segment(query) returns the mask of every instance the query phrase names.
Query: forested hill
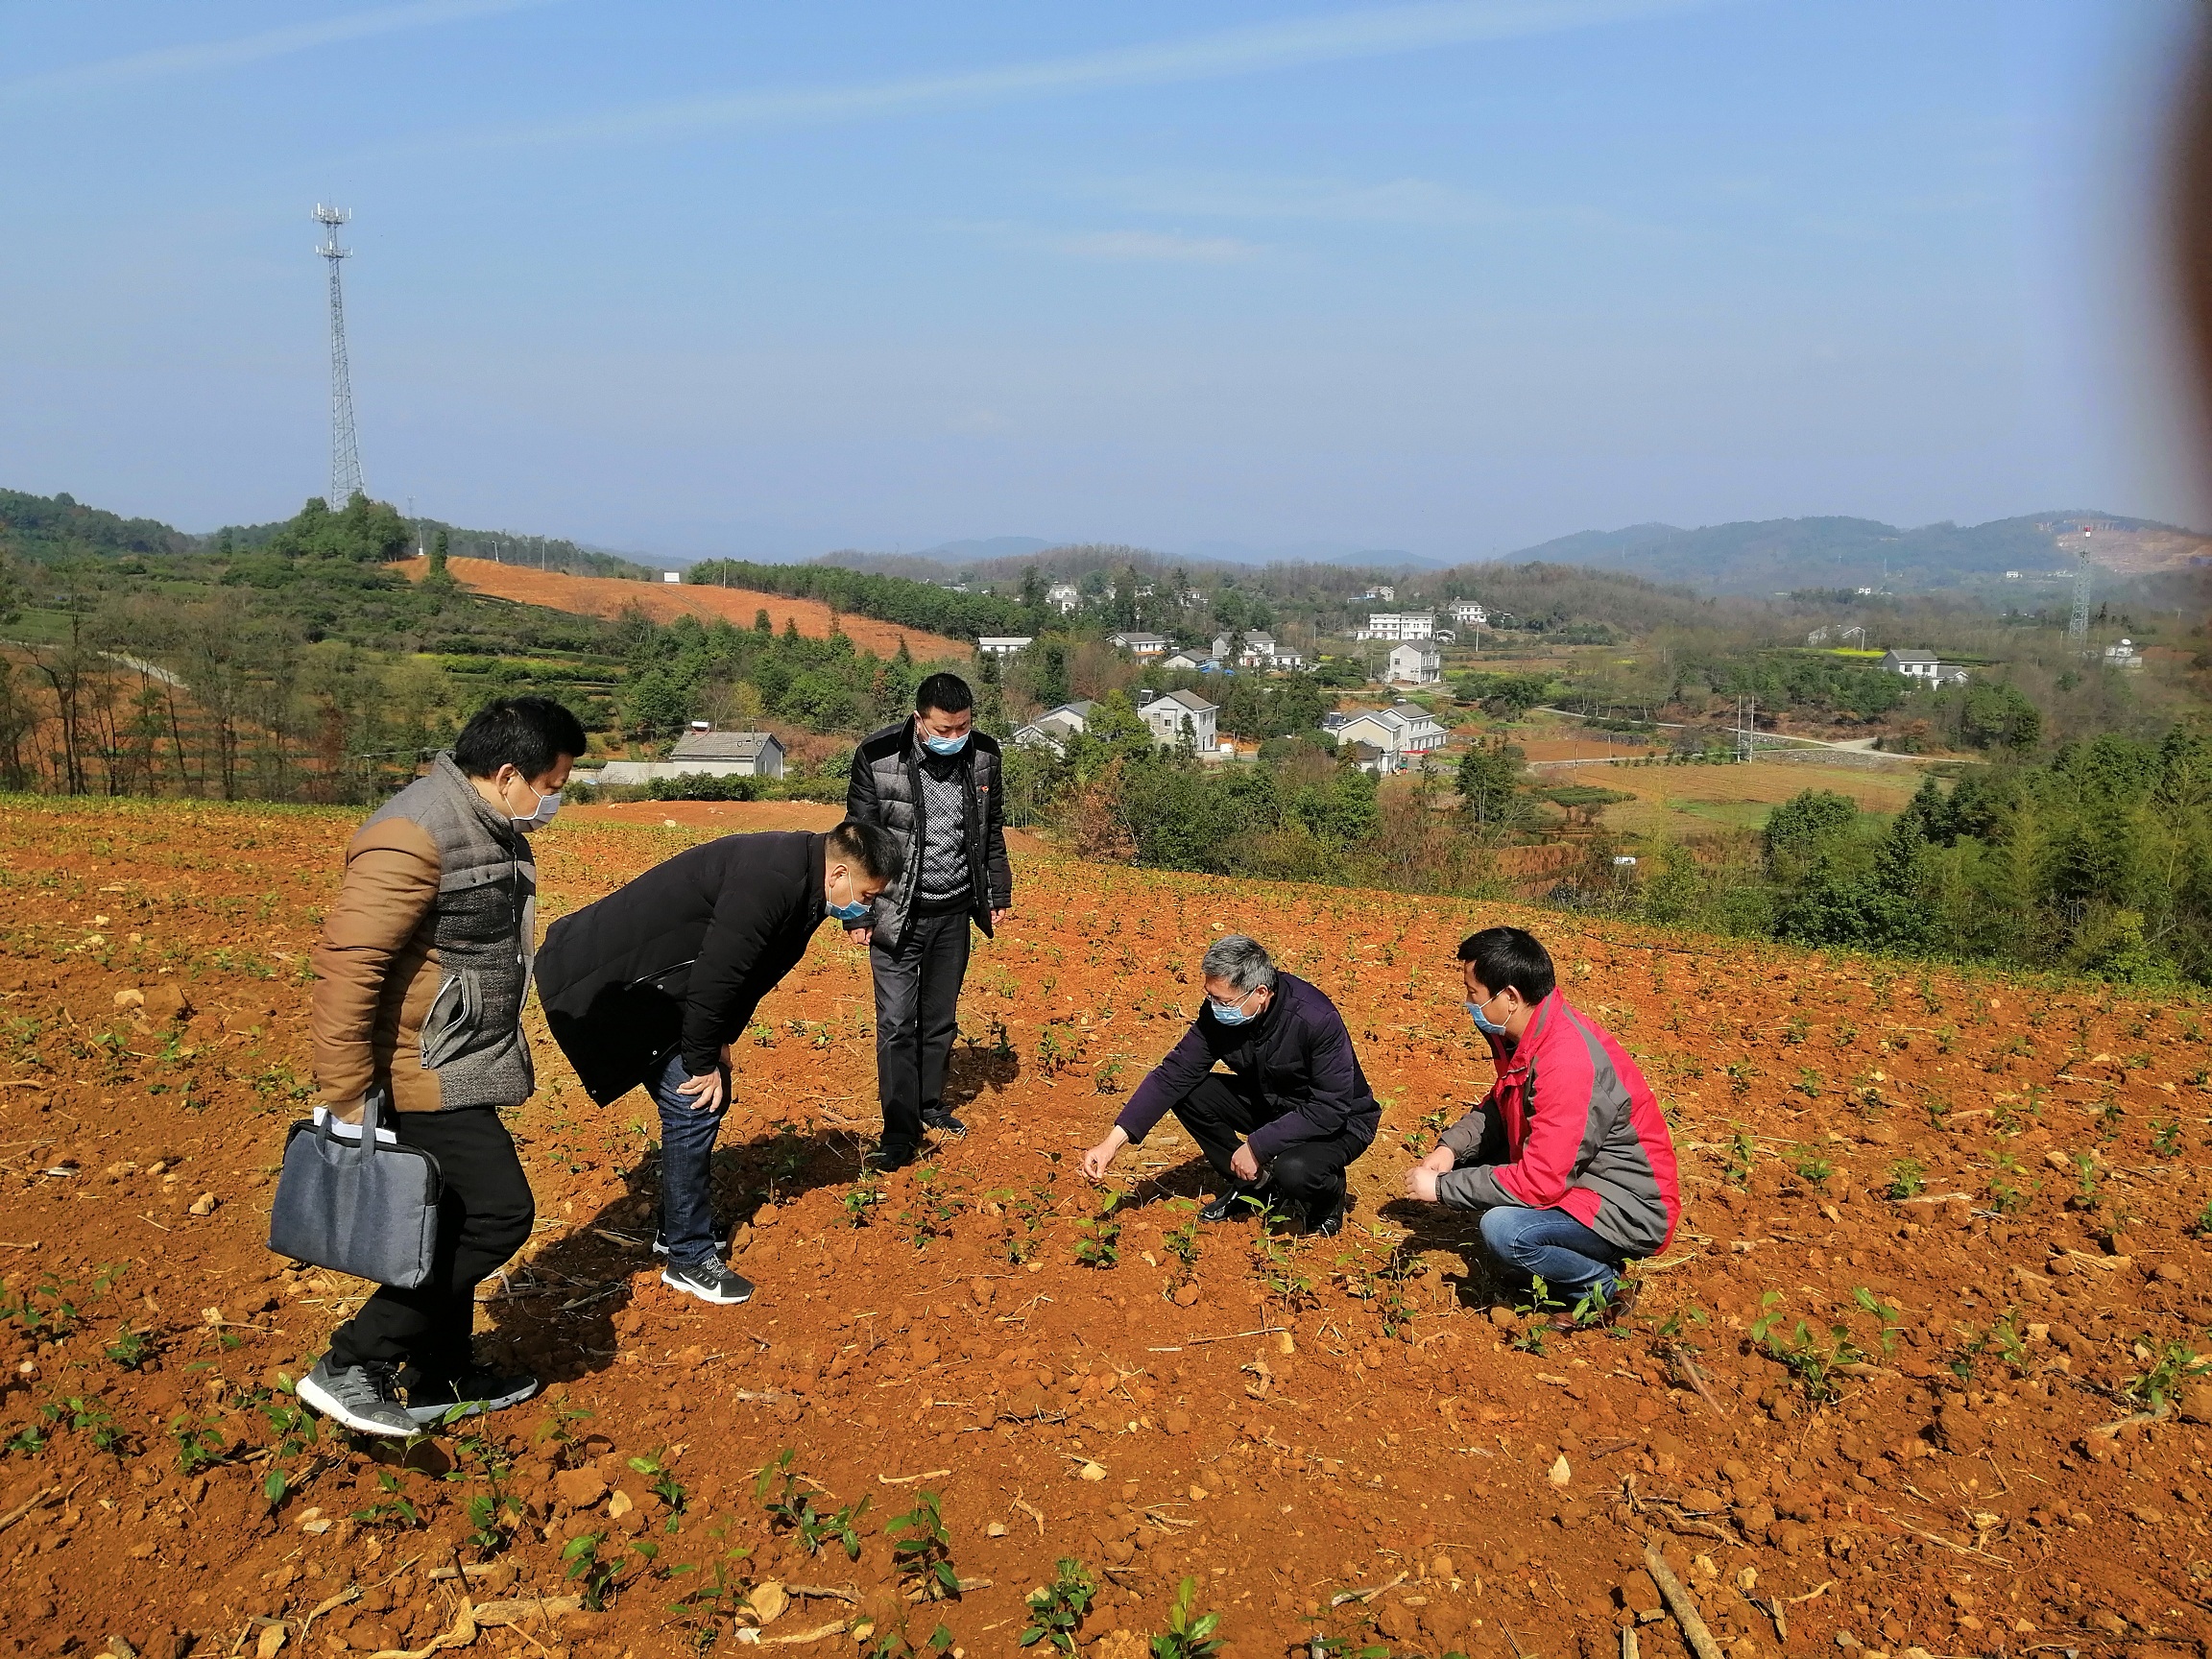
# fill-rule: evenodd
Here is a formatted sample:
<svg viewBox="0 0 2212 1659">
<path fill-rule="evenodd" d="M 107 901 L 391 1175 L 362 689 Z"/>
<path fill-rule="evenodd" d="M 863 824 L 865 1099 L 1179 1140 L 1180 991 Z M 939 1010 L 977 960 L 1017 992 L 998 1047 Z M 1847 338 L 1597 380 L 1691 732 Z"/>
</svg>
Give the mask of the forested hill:
<svg viewBox="0 0 2212 1659">
<path fill-rule="evenodd" d="M 2040 574 L 2071 565 L 2073 534 L 2084 521 L 2122 532 L 2187 536 L 2171 526 L 2098 513 L 2054 512 L 1966 526 L 1946 522 L 1907 529 L 1859 517 L 1813 517 L 1738 522 L 1690 529 L 1653 522 L 1607 532 L 1582 532 L 1510 554 L 1511 563 L 1532 560 L 1623 571 L 1663 582 L 1686 583 L 1707 592 L 1765 595 L 1796 589 L 1887 586 L 1899 592 L 1960 588 L 2003 578 L 2009 569 Z"/>
</svg>

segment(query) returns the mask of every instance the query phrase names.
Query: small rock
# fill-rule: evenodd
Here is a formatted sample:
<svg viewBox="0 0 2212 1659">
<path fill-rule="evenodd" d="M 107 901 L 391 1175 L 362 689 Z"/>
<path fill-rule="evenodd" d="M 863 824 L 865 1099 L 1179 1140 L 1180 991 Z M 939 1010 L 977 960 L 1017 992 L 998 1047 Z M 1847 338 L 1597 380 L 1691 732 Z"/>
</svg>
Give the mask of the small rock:
<svg viewBox="0 0 2212 1659">
<path fill-rule="evenodd" d="M 1439 1554 L 1433 1560 L 1431 1567 L 1431 1576 L 1439 1580 L 1448 1582 L 1455 1576 L 1455 1565 L 1452 1556 L 1448 1554 Z"/>
<path fill-rule="evenodd" d="M 1200 1291 L 1198 1285 L 1192 1280 L 1178 1286 L 1173 1295 L 1173 1300 L 1176 1306 L 1187 1309 L 1195 1305 L 1199 1299 Z"/>
<path fill-rule="evenodd" d="M 256 1659 L 275 1659 L 285 1645 L 289 1631 L 287 1624 L 279 1623 L 262 1627 L 256 1645 Z"/>
<path fill-rule="evenodd" d="M 563 1472 L 556 1477 L 554 1484 L 559 1498 L 572 1508 L 583 1509 L 596 1504 L 607 1495 L 608 1480 L 597 1469 L 587 1467 Z"/>
<path fill-rule="evenodd" d="M 987 1525 L 986 1535 L 992 1538 L 1001 1538 L 1008 1535 L 1008 1528 L 1004 1523 L 996 1521 Z"/>
<path fill-rule="evenodd" d="M 617 1488 L 608 1502 L 607 1512 L 612 1519 L 619 1520 L 631 1512 L 636 1505 L 628 1493 Z"/>
<path fill-rule="evenodd" d="M 1573 1477 L 1570 1463 L 1566 1455 L 1561 1453 L 1549 1470 L 1547 1477 L 1550 1483 L 1555 1487 L 1565 1487 L 1570 1484 Z"/>
<path fill-rule="evenodd" d="M 1085 1461 L 1077 1472 L 1082 1480 L 1094 1482 L 1102 1480 L 1106 1478 L 1107 1470 L 1095 1461 Z"/>
<path fill-rule="evenodd" d="M 2180 1415 L 2185 1422 L 2201 1425 L 2212 1424 L 2212 1384 L 2193 1383 L 2182 1388 L 2179 1393 L 2178 1407 Z"/>
<path fill-rule="evenodd" d="M 771 1580 L 756 1586 L 748 1599 L 748 1606 L 758 1625 L 767 1626 L 782 1614 L 789 1602 L 789 1596 L 781 1583 Z"/>
<path fill-rule="evenodd" d="M 202 1192 L 189 1207 L 188 1214 L 194 1216 L 203 1217 L 212 1214 L 218 1206 L 218 1200 L 212 1192 Z"/>
<path fill-rule="evenodd" d="M 1164 1414 L 1162 1420 L 1164 1428 L 1168 1434 L 1179 1435 L 1190 1433 L 1192 1425 L 1190 1416 L 1188 1411 L 1180 1409 L 1171 1409 Z"/>
</svg>

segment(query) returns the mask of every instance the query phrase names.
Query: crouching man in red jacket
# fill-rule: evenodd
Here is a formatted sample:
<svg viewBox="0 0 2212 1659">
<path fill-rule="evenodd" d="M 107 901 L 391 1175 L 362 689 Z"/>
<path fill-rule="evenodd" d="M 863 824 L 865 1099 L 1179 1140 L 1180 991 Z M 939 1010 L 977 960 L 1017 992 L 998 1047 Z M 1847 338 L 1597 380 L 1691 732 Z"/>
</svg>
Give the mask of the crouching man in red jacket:
<svg viewBox="0 0 2212 1659">
<path fill-rule="evenodd" d="M 1477 931 L 1458 948 L 1469 1012 L 1490 1046 L 1499 1075 L 1484 1100 L 1442 1134 L 1440 1146 L 1407 1172 L 1409 1197 L 1479 1212 L 1481 1244 L 1511 1284 L 1526 1290 L 1540 1277 L 1551 1299 L 1574 1310 L 1556 1324 L 1615 1323 L 1633 1308 L 1634 1286 L 1620 1277 L 1627 1262 L 1664 1250 L 1681 1215 L 1676 1160 L 1668 1125 L 1643 1074 L 1609 1034 L 1558 995 L 1552 962 L 1543 946 L 1524 929 L 1501 926 Z"/>
</svg>

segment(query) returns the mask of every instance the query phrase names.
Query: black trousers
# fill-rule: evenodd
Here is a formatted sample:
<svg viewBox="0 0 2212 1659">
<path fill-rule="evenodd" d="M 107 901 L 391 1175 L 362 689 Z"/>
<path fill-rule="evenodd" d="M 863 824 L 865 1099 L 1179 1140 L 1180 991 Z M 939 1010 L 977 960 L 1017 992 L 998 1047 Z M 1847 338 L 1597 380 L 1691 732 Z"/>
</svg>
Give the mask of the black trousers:
<svg viewBox="0 0 2212 1659">
<path fill-rule="evenodd" d="M 1292 1142 L 1262 1166 L 1262 1180 L 1269 1201 L 1281 1207 L 1299 1206 L 1309 1219 L 1316 1222 L 1334 1212 L 1346 1195 L 1345 1168 L 1369 1143 L 1349 1129 L 1334 1137 Z M 1251 1132 L 1283 1114 L 1246 1088 L 1236 1079 L 1217 1072 L 1209 1074 L 1170 1110 L 1199 1145 L 1213 1167 L 1227 1185 L 1242 1187 L 1231 1171 L 1230 1159 Z"/>
<path fill-rule="evenodd" d="M 535 1217 L 534 1199 L 511 1137 L 494 1106 L 478 1106 L 433 1113 L 394 1113 L 389 1123 L 402 1143 L 424 1149 L 439 1161 L 444 1182 L 432 1275 L 415 1289 L 381 1286 L 331 1338 L 331 1359 L 336 1366 L 409 1361 L 432 1373 L 456 1371 L 470 1363 L 475 1286 L 515 1254 L 530 1237 Z"/>
<path fill-rule="evenodd" d="M 921 1142 L 923 1106 L 940 1104 L 950 1049 L 957 1031 L 957 1004 L 970 956 L 970 910 L 910 917 L 905 935 L 895 950 L 885 949 L 878 938 L 870 949 L 876 1000 L 878 1082 L 886 1143 L 912 1148 Z"/>
</svg>

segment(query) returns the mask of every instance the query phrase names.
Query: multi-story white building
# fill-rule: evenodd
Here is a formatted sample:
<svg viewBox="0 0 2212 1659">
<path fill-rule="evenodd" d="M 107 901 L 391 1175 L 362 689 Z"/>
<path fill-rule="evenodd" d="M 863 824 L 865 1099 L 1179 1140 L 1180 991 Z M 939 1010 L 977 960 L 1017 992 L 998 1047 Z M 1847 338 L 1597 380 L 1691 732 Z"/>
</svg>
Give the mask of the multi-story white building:
<svg viewBox="0 0 2212 1659">
<path fill-rule="evenodd" d="M 1363 600 L 1389 603 L 1394 602 L 1396 597 L 1395 586 L 1390 585 L 1378 585 L 1368 588 L 1361 596 Z"/>
<path fill-rule="evenodd" d="M 1006 659 L 1017 654 L 1033 642 L 1034 637 L 1024 636 L 981 636 L 976 642 L 979 652 Z"/>
<path fill-rule="evenodd" d="M 1109 642 L 1140 658 L 1156 658 L 1166 654 L 1170 642 L 1165 637 L 1154 634 L 1139 632 L 1121 632 L 1110 636 Z"/>
<path fill-rule="evenodd" d="M 1138 711 L 1161 746 L 1172 748 L 1187 739 L 1201 753 L 1217 749 L 1216 721 L 1218 708 L 1194 691 L 1179 690 L 1141 701 Z"/>
<path fill-rule="evenodd" d="M 1433 612 L 1370 613 L 1365 628 L 1355 630 L 1355 638 L 1362 640 L 1374 639 L 1393 642 L 1434 637 L 1435 619 Z"/>
<path fill-rule="evenodd" d="M 1079 608 L 1081 601 L 1079 589 L 1073 583 L 1060 582 L 1048 586 L 1046 594 L 1046 603 L 1064 613 L 1070 613 Z"/>
<path fill-rule="evenodd" d="M 1469 599 L 1453 601 L 1449 609 L 1450 619 L 1455 624 L 1461 626 L 1474 625 L 1479 626 L 1488 624 L 1487 609 L 1479 602 Z"/>
<path fill-rule="evenodd" d="M 1432 645 L 1420 642 L 1408 642 L 1394 646 L 1388 654 L 1386 678 L 1390 683 L 1425 685 L 1440 682 L 1440 652 Z"/>
</svg>

